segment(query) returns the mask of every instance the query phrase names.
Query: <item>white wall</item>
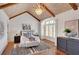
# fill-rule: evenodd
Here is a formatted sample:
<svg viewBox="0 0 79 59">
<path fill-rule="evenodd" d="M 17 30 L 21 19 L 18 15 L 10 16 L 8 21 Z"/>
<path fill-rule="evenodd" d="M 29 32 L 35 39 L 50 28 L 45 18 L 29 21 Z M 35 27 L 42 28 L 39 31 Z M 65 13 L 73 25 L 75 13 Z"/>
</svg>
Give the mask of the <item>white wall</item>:
<svg viewBox="0 0 79 59">
<path fill-rule="evenodd" d="M 55 20 L 57 20 L 57 35 L 55 36 L 64 36 L 64 32 L 65 26 L 64 27 L 65 21 L 74 20 L 78 20 L 79 18 L 79 9 L 77 10 L 72 10 L 74 9 L 70 10 L 69 10 L 65 12 L 61 13 L 57 15 L 56 14 Z M 57 39 L 55 39 L 55 45 L 57 45 Z"/>
<path fill-rule="evenodd" d="M 3 52 L 7 44 L 7 22 L 9 19 L 5 12 L 2 10 L 0 10 L 0 21 L 3 22 L 4 28 L 4 33 L 3 37 L 0 38 L 0 54 Z"/>
<path fill-rule="evenodd" d="M 10 19 L 9 23 L 8 27 L 9 25 L 9 31 L 8 29 L 9 33 L 9 38 L 12 42 L 14 38 L 14 35 L 21 33 L 19 32 L 22 31 L 22 24 L 30 24 L 32 29 L 33 31 L 34 29 L 34 32 L 39 34 L 40 33 L 39 30 L 39 26 L 40 24 L 38 20 L 37 20 L 27 13 L 25 13 L 12 19 Z"/>
<path fill-rule="evenodd" d="M 73 11 L 75 10 L 70 10 L 57 15 L 56 14 L 56 18 L 58 21 L 58 36 L 63 36 L 64 34 L 64 27 L 65 29 L 64 25 L 65 21 L 71 20 L 75 20 L 79 19 L 79 9 L 77 10 Z"/>
</svg>

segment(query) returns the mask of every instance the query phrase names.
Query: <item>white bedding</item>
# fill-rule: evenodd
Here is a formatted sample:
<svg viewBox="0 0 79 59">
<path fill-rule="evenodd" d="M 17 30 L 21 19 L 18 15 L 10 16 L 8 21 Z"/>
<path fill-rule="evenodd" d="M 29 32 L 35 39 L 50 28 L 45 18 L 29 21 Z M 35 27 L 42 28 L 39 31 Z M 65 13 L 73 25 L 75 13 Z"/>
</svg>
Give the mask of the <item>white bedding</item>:
<svg viewBox="0 0 79 59">
<path fill-rule="evenodd" d="M 19 46 L 22 47 L 29 47 L 36 46 L 40 44 L 40 40 L 39 37 L 35 37 L 33 36 L 35 39 L 35 41 L 29 41 L 31 40 L 23 36 L 21 36 L 21 40 Z"/>
</svg>

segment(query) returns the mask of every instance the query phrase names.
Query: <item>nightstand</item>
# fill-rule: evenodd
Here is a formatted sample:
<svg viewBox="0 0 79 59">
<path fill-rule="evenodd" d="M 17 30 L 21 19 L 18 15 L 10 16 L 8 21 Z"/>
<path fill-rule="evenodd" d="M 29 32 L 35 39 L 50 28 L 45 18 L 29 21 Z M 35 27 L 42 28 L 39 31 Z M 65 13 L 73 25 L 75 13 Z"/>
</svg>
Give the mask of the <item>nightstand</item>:
<svg viewBox="0 0 79 59">
<path fill-rule="evenodd" d="M 20 42 L 20 36 L 16 36 L 18 35 L 14 36 L 14 47 L 15 49 Z"/>
<path fill-rule="evenodd" d="M 20 43 L 20 36 L 14 36 L 14 42 L 15 44 Z"/>
</svg>

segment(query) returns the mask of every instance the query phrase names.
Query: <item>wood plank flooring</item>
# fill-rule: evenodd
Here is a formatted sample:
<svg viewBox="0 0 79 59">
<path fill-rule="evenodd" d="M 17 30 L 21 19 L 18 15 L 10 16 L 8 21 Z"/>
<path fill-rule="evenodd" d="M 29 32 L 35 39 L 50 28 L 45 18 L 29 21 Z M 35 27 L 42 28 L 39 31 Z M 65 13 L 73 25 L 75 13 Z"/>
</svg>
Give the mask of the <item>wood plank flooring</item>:
<svg viewBox="0 0 79 59">
<path fill-rule="evenodd" d="M 41 40 L 48 44 L 48 45 L 52 48 L 47 50 L 41 51 L 40 52 L 33 54 L 36 55 L 65 55 L 65 53 L 57 49 L 55 45 L 53 44 L 55 43 L 48 40 L 44 39 L 45 40 Z M 14 47 L 14 43 L 13 42 L 9 42 L 5 50 L 2 55 L 10 55 L 11 52 Z M 53 46 L 55 47 L 52 47 Z"/>
</svg>

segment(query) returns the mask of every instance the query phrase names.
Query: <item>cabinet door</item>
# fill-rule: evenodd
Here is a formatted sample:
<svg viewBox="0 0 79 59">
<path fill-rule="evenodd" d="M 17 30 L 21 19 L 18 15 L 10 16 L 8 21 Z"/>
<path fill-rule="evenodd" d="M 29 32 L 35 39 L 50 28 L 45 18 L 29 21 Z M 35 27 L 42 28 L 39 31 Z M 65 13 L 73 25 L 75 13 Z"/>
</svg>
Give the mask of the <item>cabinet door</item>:
<svg viewBox="0 0 79 59">
<path fill-rule="evenodd" d="M 73 55 L 79 55 L 79 40 L 75 39 L 70 39 L 68 40 L 67 41 L 67 53 Z"/>
<path fill-rule="evenodd" d="M 64 38 L 58 38 L 57 41 L 57 48 L 63 51 L 66 51 L 66 39 Z"/>
</svg>

